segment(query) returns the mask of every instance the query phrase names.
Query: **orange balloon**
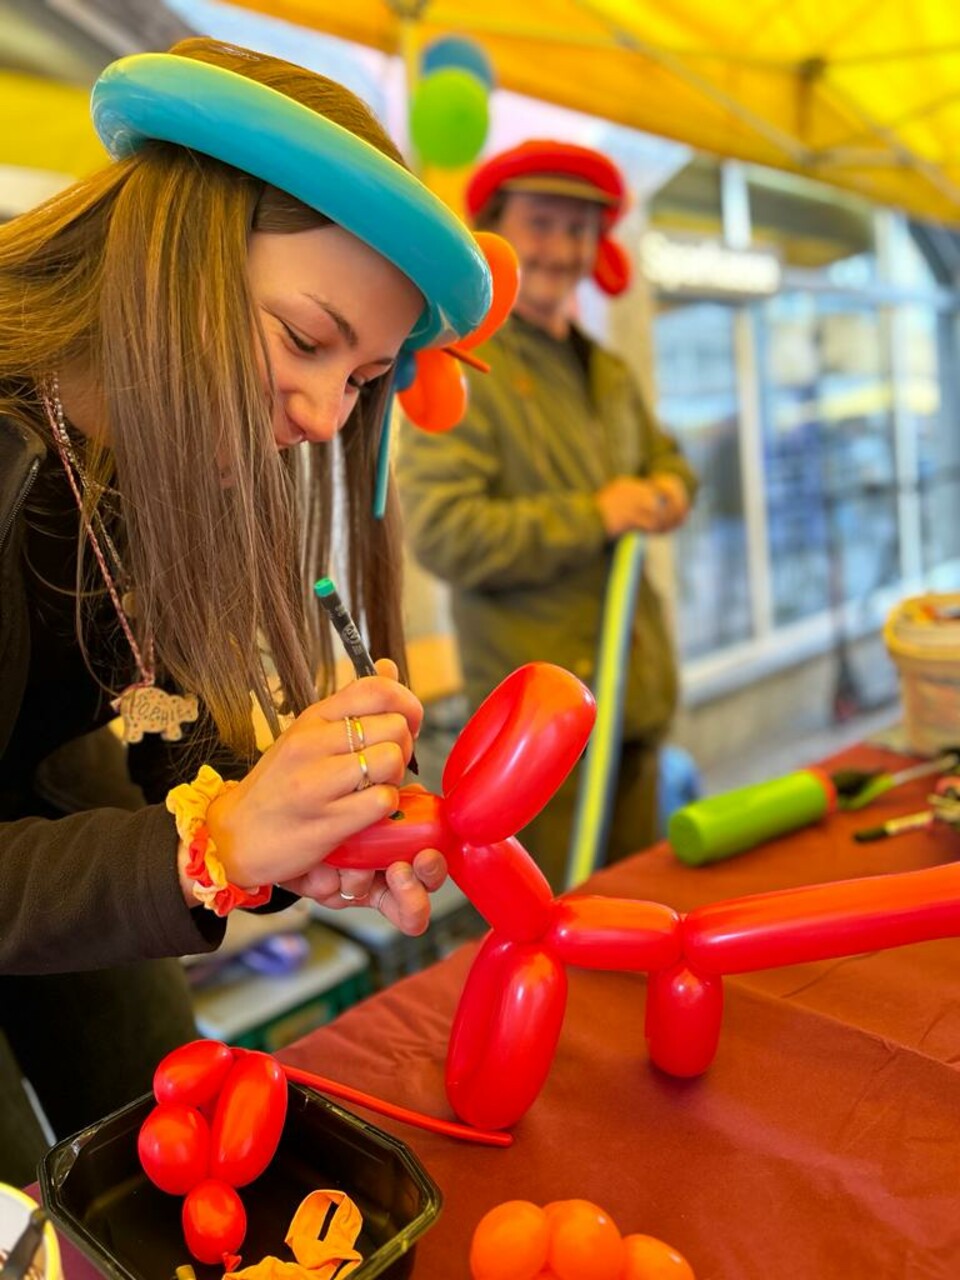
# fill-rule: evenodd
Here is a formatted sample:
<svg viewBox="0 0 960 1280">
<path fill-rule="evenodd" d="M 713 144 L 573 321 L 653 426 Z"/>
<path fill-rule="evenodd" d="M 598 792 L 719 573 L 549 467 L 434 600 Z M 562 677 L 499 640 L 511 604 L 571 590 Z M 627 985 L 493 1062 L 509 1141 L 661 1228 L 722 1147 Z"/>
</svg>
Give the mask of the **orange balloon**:
<svg viewBox="0 0 960 1280">
<path fill-rule="evenodd" d="M 428 349 L 415 353 L 416 376 L 412 384 L 398 396 L 405 413 L 417 426 L 429 432 L 442 433 L 452 428 L 463 417 L 467 402 L 467 385 L 458 361 L 441 349 Z"/>
<path fill-rule="evenodd" d="M 485 1214 L 475 1229 L 470 1249 L 470 1269 L 473 1280 L 535 1280 L 542 1272 L 547 1256 L 549 1233 L 547 1218 L 542 1208 L 527 1200 L 512 1200 L 497 1205 Z"/>
<path fill-rule="evenodd" d="M 471 333 L 461 338 L 459 344 L 468 351 L 486 341 L 502 324 L 509 314 L 516 300 L 519 287 L 519 265 L 517 255 L 511 244 L 497 233 L 480 231 L 475 233 L 475 237 L 487 261 L 491 273 L 493 294 L 491 304 L 481 324 Z"/>
<path fill-rule="evenodd" d="M 543 1208 L 551 1227 L 547 1267 L 554 1272 L 558 1280 L 621 1280 L 625 1257 L 625 1251 L 619 1230 L 611 1218 L 598 1206 L 586 1200 L 574 1199 L 552 1202 Z"/>
<path fill-rule="evenodd" d="M 649 1235 L 633 1234 L 622 1239 L 626 1254 L 626 1264 L 621 1280 L 695 1280 L 694 1272 L 685 1258 L 665 1242 Z"/>
</svg>

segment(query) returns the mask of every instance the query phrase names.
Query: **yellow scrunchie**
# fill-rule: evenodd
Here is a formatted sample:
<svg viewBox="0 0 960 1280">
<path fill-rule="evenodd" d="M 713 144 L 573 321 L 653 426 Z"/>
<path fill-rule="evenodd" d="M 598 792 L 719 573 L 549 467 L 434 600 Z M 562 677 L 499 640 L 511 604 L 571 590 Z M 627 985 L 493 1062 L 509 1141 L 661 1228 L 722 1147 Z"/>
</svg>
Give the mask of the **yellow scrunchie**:
<svg viewBox="0 0 960 1280">
<path fill-rule="evenodd" d="M 230 883 L 206 823 L 207 812 L 214 799 L 238 785 L 235 780 L 225 780 L 210 766 L 202 765 L 192 783 L 181 784 L 171 789 L 166 798 L 166 809 L 174 815 L 178 835 L 188 848 L 187 874 L 194 877 L 192 892 L 202 905 L 222 916 L 237 906 L 253 906 L 265 904 L 271 898 L 272 886 L 262 886 L 252 889 L 244 889 Z"/>
</svg>

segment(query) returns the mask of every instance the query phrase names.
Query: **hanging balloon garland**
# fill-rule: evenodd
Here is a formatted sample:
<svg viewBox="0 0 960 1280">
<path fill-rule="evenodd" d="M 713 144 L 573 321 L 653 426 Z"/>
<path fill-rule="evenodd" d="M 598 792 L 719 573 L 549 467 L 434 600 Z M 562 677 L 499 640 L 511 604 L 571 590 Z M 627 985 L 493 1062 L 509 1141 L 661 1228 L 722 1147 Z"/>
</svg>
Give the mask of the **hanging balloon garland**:
<svg viewBox="0 0 960 1280">
<path fill-rule="evenodd" d="M 419 54 L 416 82 L 410 96 L 409 119 L 410 137 L 427 184 L 462 215 L 464 206 L 455 191 L 463 189 L 467 170 L 483 148 L 489 127 L 489 95 L 495 83 L 491 61 L 481 45 L 457 35 L 431 41 Z M 404 369 L 398 369 L 396 385 L 404 412 L 418 427 L 431 432 L 445 432 L 459 422 L 467 407 L 467 385 L 462 366 L 467 363 L 485 372 L 489 366 L 470 353 L 501 325 L 513 307 L 518 287 L 518 262 L 510 243 L 491 233 L 478 232 L 475 237 L 491 272 L 493 299 L 484 320 L 472 333 L 441 349 L 427 349 L 412 355 Z"/>
<path fill-rule="evenodd" d="M 495 84 L 491 62 L 481 46 L 463 37 L 438 38 L 422 50 L 417 61 L 416 80 L 410 96 L 409 119 L 410 138 L 425 183 L 462 217 L 464 211 L 461 197 L 469 168 L 483 147 L 489 127 L 489 95 Z M 519 285 L 517 256 L 508 242 L 493 233 L 479 232 L 474 236 L 490 270 L 493 300 L 481 324 L 454 344 L 410 353 L 398 364 L 395 385 L 404 414 L 417 426 L 429 432 L 446 432 L 462 419 L 467 407 L 467 384 L 462 367 L 465 363 L 486 373 L 488 366 L 471 352 L 503 323 L 513 306 Z"/>
<path fill-rule="evenodd" d="M 411 141 L 422 164 L 450 170 L 471 164 L 481 152 L 489 127 L 489 95 L 494 86 L 493 70 L 486 52 L 478 44 L 460 37 L 443 37 L 426 46 L 421 54 L 418 80 L 410 96 L 409 121 Z"/>
<path fill-rule="evenodd" d="M 488 135 L 490 120 L 489 96 L 495 87 L 493 68 L 487 53 L 479 44 L 459 36 L 438 38 L 410 56 L 411 80 L 409 123 L 411 143 L 423 182 L 460 218 L 466 217 L 464 190 Z"/>
</svg>

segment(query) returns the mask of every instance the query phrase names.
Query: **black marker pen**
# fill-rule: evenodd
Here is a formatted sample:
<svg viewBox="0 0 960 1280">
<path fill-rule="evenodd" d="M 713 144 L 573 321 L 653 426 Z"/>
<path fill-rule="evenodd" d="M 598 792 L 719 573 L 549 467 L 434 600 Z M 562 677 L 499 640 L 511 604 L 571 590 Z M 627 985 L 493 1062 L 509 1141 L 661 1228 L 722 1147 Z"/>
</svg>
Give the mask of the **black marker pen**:
<svg viewBox="0 0 960 1280">
<path fill-rule="evenodd" d="M 314 592 L 333 624 L 353 665 L 357 678 L 378 674 L 373 660 L 352 617 L 340 598 L 332 579 L 325 577 L 318 580 L 314 585 Z M 418 774 L 419 770 L 415 755 L 411 753 L 408 767 L 413 774 Z"/>
</svg>

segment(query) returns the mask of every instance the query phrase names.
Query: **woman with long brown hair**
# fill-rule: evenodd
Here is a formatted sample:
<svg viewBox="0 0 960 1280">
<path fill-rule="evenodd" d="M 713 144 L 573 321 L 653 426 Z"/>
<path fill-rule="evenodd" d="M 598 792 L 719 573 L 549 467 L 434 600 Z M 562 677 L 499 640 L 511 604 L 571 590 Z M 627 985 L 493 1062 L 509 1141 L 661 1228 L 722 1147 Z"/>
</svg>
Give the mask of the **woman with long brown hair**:
<svg viewBox="0 0 960 1280">
<path fill-rule="evenodd" d="M 396 517 L 392 488 L 384 489 L 385 417 L 396 371 L 416 347 L 446 342 L 478 325 L 489 300 L 489 276 L 470 236 L 417 183 L 370 112 L 341 85 L 277 59 L 199 38 L 163 54 L 121 59 L 94 89 L 94 120 L 116 162 L 0 230 L 0 967 L 0 1107 L 14 1136 L 0 1134 L 0 1178 L 25 1177 L 17 1152 L 37 1153 L 3 1035 L 62 1136 L 145 1089 L 158 1057 L 194 1032 L 182 976 L 172 996 L 171 969 L 132 963 L 215 949 L 230 908 L 273 909 L 300 893 L 332 906 L 368 904 L 408 933 L 422 932 L 446 866 L 436 850 L 378 873 L 333 870 L 322 861 L 343 839 L 393 811 L 423 710 L 404 684 Z M 133 809 L 100 804 L 77 812 L 43 781 L 49 759 L 114 718 L 123 715 L 129 773 L 147 802 Z M 332 692 L 332 650 L 309 586 L 335 563 L 378 663 L 376 674 Z M 263 755 L 256 750 L 252 703 L 276 740 Z M 62 1094 L 52 1112 L 46 1085 Z"/>
</svg>

